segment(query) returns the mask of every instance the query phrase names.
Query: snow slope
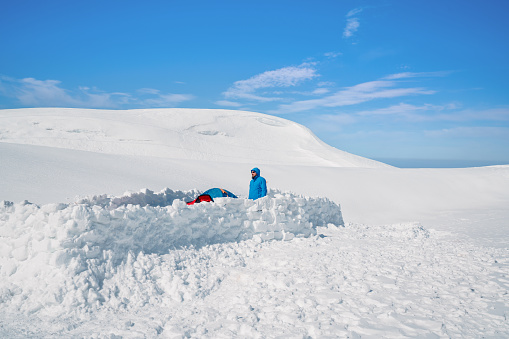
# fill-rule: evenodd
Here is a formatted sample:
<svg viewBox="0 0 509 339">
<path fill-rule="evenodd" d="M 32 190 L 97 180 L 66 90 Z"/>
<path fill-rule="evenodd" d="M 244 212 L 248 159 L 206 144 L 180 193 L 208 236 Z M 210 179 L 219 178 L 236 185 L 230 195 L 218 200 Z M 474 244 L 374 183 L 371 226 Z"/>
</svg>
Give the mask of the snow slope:
<svg viewBox="0 0 509 339">
<path fill-rule="evenodd" d="M 113 154 L 151 156 L 178 159 L 189 159 L 243 163 L 307 165 L 343 167 L 389 167 L 387 165 L 338 150 L 322 142 L 304 126 L 281 118 L 252 112 L 221 110 L 169 109 L 131 110 L 123 111 L 51 108 L 0 110 L 0 140 L 4 142 L 45 146 Z"/>
<path fill-rule="evenodd" d="M 322 143 L 303 126 L 278 118 L 256 113 L 213 110 L 156 110 L 110 111 L 67 109 L 0 110 L 0 200 L 8 200 L 0 204 L 0 337 L 174 338 L 275 337 L 363 337 L 374 338 L 417 337 L 435 338 L 466 337 L 508 338 L 509 334 L 509 166 L 462 169 L 399 169 L 343 152 Z M 251 167 L 259 166 L 268 181 L 271 196 L 255 202 L 246 199 Z M 191 206 L 183 203 L 210 187 L 224 187 L 241 197 Z"/>
</svg>

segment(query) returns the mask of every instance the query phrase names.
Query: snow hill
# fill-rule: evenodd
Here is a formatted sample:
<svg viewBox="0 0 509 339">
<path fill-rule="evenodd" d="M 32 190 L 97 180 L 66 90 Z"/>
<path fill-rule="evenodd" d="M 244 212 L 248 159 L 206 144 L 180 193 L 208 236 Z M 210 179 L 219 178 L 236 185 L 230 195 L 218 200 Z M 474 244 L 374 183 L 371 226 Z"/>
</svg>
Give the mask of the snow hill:
<svg viewBox="0 0 509 339">
<path fill-rule="evenodd" d="M 0 114 L 1 123 L 0 138 L 2 142 L 54 147 L 111 154 L 159 157 L 177 159 L 233 162 L 238 163 L 274 164 L 343 167 L 367 167 L 374 168 L 389 167 L 388 165 L 341 151 L 324 143 L 305 127 L 296 123 L 276 117 L 252 112 L 222 110 L 164 109 L 136 110 L 119 111 L 52 108 L 3 110 Z"/>
<path fill-rule="evenodd" d="M 42 108 L 34 109 L 0 110 L 0 337 L 153 338 L 229 338 L 321 337 L 378 338 L 412 337 L 433 338 L 470 337 L 508 338 L 509 334 L 509 166 L 461 169 L 399 169 L 341 151 L 322 143 L 307 128 L 283 119 L 253 112 L 177 109 L 120 111 Z M 256 201 L 246 199 L 251 167 L 259 166 L 269 185 L 269 196 Z M 211 187 L 223 187 L 238 195 L 240 199 L 218 198 L 214 203 L 184 204 Z"/>
</svg>

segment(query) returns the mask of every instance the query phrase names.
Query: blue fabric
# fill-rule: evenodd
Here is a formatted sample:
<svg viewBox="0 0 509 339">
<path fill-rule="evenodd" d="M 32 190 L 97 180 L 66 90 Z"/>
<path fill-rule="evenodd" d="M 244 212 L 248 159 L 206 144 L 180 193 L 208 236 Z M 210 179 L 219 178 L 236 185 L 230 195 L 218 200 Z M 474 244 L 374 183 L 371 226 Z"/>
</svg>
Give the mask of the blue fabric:
<svg viewBox="0 0 509 339">
<path fill-rule="evenodd" d="M 250 171 L 252 171 L 256 172 L 256 176 L 252 179 L 250 183 L 249 198 L 255 200 L 259 198 L 263 197 L 267 195 L 267 191 L 266 180 L 262 177 L 260 175 L 260 171 L 258 168 L 254 168 Z"/>
<path fill-rule="evenodd" d="M 213 198 L 225 197 L 238 198 L 234 194 L 226 190 L 222 190 L 219 188 L 212 188 L 202 193 L 202 195 L 209 195 Z"/>
</svg>

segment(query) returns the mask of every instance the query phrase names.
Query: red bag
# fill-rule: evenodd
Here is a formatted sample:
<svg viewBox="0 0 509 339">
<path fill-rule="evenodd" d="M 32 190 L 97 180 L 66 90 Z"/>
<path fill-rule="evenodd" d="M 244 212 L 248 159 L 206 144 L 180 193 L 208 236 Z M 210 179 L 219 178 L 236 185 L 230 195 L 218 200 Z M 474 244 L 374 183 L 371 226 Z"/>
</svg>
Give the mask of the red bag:
<svg viewBox="0 0 509 339">
<path fill-rule="evenodd" d="M 187 205 L 192 205 L 196 203 L 205 202 L 214 202 L 214 201 L 210 195 L 206 194 L 198 196 L 195 200 L 188 202 L 187 201 Z"/>
</svg>

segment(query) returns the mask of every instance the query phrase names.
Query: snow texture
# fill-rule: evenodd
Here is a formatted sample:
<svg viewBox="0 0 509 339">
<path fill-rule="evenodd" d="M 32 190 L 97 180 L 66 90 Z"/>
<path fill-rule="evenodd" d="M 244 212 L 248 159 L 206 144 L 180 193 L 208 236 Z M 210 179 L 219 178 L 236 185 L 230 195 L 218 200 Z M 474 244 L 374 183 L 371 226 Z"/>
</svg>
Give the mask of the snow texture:
<svg viewBox="0 0 509 339">
<path fill-rule="evenodd" d="M 223 110 L 197 109 L 168 109 L 104 110 L 49 108 L 0 110 L 0 138 L 1 142 L 45 146 L 120 155 L 152 156 L 176 159 L 191 159 L 205 161 L 226 161 L 240 163 L 310 165 L 341 167 L 391 168 L 388 165 L 339 150 L 328 145 L 319 139 L 306 127 L 282 118 L 254 112 Z"/>
<path fill-rule="evenodd" d="M 509 166 L 462 169 L 398 169 L 327 146 L 302 125 L 260 113 L 218 110 L 168 109 L 119 111 L 44 108 L 40 109 L 0 110 L 0 201 L 0 263 L 0 338 L 387 338 L 509 338 Z M 255 201 L 246 199 L 251 167 L 259 166 L 271 189 L 268 197 Z M 225 187 L 241 198 L 219 198 L 213 203 L 185 204 L 210 187 Z"/>
<path fill-rule="evenodd" d="M 207 338 L 230 337 L 303 337 L 318 338 L 327 337 L 374 338 L 415 337 L 438 338 L 477 337 L 503 338 L 509 335 L 507 302 L 509 257 L 506 249 L 480 248 L 438 232 L 430 231 L 418 224 L 403 224 L 380 226 L 349 224 L 339 228 L 331 224 L 326 227 L 318 227 L 318 235 L 285 241 L 262 242 L 252 239 L 170 250 L 167 254 L 123 252 L 127 256 L 115 267 L 109 257 L 98 259 L 82 258 L 80 262 L 90 267 L 52 267 L 51 276 L 36 276 L 19 283 L 23 286 L 31 286 L 35 289 L 22 302 L 20 287 L 3 288 L 2 326 L 0 332 L 10 336 L 114 338 L 122 337 Z M 16 308 L 31 305 L 21 313 Z M 42 283 L 39 291 L 35 290 L 36 283 Z M 26 270 L 33 275 L 34 266 Z"/>
<path fill-rule="evenodd" d="M 244 241 L 250 239 L 259 241 L 276 240 L 288 240 L 316 235 L 316 227 L 330 224 L 343 225 L 340 207 L 326 199 L 315 199 L 297 196 L 287 193 L 271 192 L 270 196 L 258 200 L 219 198 L 212 203 L 204 203 L 188 206 L 184 200 L 190 201 L 199 193 L 167 190 L 157 194 L 148 190 L 120 197 L 98 196 L 81 200 L 74 204 L 51 204 L 40 206 L 28 203 L 14 204 L 5 201 L 0 209 L 0 278 L 0 306 L 30 314 L 49 309 L 60 314 L 71 312 L 76 308 L 83 310 L 94 309 L 101 307 L 116 308 L 122 304 L 110 289 L 104 286 L 105 281 L 123 273 L 118 268 L 140 255 L 163 255 L 172 250 L 191 247 L 198 248 L 213 244 Z"/>
</svg>

